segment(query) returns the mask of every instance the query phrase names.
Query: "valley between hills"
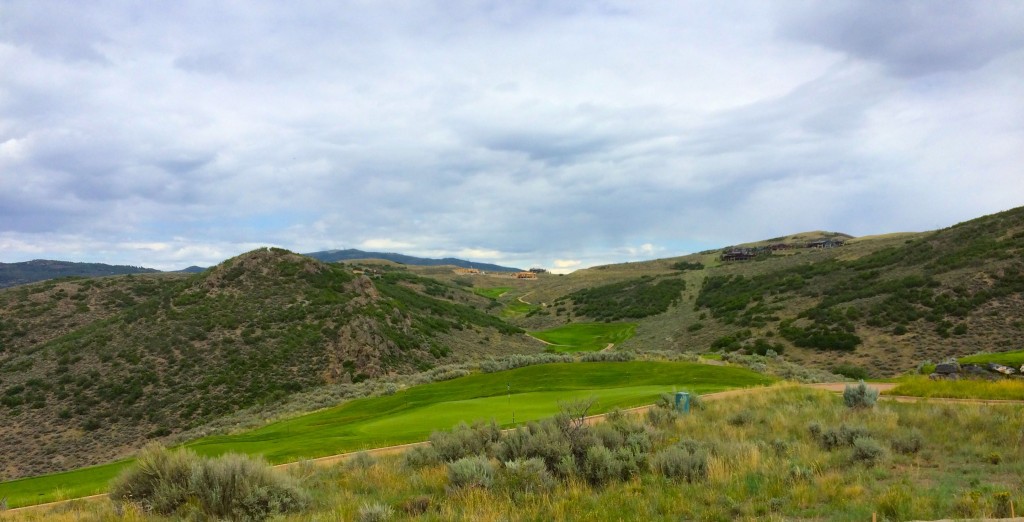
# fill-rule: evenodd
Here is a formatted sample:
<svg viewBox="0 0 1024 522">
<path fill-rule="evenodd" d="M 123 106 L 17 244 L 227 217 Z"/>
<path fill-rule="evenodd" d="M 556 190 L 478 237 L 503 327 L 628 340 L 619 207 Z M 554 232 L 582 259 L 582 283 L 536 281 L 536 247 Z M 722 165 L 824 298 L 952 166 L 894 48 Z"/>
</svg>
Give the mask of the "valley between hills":
<svg viewBox="0 0 1024 522">
<path fill-rule="evenodd" d="M 502 272 L 473 273 L 450 266 L 416 266 L 372 258 L 327 262 L 275 248 L 256 249 L 198 273 L 148 273 L 55 279 L 0 289 L 0 480 L 7 481 L 104 463 L 129 456 L 150 440 L 173 444 L 212 435 L 236 433 L 362 397 L 387 396 L 411 386 L 532 364 L 584 358 L 657 361 L 706 356 L 709 361 L 744 354 L 760 358 L 748 367 L 775 379 L 822 381 L 852 377 L 889 378 L 915 371 L 920 364 L 978 353 L 1018 350 L 1024 329 L 1024 209 L 1019 208 L 934 231 L 855 238 L 835 233 L 808 232 L 678 257 L 595 267 L 564 275 L 541 273 L 529 279 Z"/>
</svg>

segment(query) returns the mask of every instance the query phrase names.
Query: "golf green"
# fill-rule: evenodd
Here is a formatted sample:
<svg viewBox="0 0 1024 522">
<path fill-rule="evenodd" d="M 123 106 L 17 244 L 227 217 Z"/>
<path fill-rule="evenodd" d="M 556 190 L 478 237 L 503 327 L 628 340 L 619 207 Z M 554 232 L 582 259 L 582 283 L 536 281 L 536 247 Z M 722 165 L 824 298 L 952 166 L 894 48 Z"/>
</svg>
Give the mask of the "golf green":
<svg viewBox="0 0 1024 522">
<path fill-rule="evenodd" d="M 407 388 L 392 395 L 359 399 L 317 412 L 270 424 L 262 428 L 235 435 L 207 437 L 185 445 L 198 453 L 211 456 L 231 452 L 262 455 L 271 463 L 281 463 L 357 450 L 425 440 L 432 431 L 449 428 L 461 421 L 492 420 L 503 426 L 511 426 L 514 413 L 516 424 L 556 414 L 560 402 L 577 398 L 595 398 L 593 413 L 650 403 L 661 393 L 682 389 L 697 393 L 706 393 L 725 389 L 770 384 L 774 379 L 742 368 L 675 362 L 634 361 L 629 362 L 561 363 L 532 366 L 503 372 L 474 374 L 466 377 Z M 10 508 L 102 492 L 108 483 L 130 460 L 9 482 L 0 483 L 0 498 L 7 497 Z"/>
</svg>

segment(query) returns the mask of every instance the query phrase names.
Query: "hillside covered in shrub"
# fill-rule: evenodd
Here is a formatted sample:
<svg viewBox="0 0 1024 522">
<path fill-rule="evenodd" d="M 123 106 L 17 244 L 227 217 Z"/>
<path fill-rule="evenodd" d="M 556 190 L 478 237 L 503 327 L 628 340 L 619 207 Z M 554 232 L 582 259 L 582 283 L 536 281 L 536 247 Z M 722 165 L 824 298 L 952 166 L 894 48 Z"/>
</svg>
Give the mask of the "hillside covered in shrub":
<svg viewBox="0 0 1024 522">
<path fill-rule="evenodd" d="M 0 291 L 0 448 L 4 448 L 2 479 L 100 462 L 139 445 L 140 441 L 181 431 L 249 406 L 281 400 L 292 394 L 336 382 L 355 382 L 392 373 L 424 371 L 440 363 L 469 357 L 487 347 L 478 341 L 484 338 L 502 339 L 509 350 L 538 351 L 517 329 L 473 307 L 488 300 L 397 269 L 371 277 L 279 249 L 260 249 L 229 260 L 208 271 L 193 275 L 137 275 L 97 279 L 62 279 Z M 41 444 L 20 444 L 44 433 L 49 434 Z"/>
</svg>

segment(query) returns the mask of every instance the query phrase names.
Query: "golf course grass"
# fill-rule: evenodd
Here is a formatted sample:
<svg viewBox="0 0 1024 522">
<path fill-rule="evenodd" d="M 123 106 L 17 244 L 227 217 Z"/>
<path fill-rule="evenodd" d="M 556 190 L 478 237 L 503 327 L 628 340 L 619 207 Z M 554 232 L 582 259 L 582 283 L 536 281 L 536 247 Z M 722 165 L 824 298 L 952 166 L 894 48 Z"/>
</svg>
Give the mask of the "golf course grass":
<svg viewBox="0 0 1024 522">
<path fill-rule="evenodd" d="M 500 317 L 507 318 L 525 315 L 533 311 L 541 308 L 539 305 L 524 303 L 520 301 L 511 301 L 502 310 Z"/>
<path fill-rule="evenodd" d="M 1017 368 L 1024 363 L 1024 350 L 1018 350 L 1007 352 L 980 354 L 959 358 L 958 361 L 962 364 L 979 364 L 996 363 Z"/>
<path fill-rule="evenodd" d="M 562 363 L 533 366 L 501 372 L 481 374 L 408 388 L 392 395 L 360 399 L 314 413 L 270 424 L 262 428 L 240 434 L 208 437 L 185 444 L 199 454 L 211 456 L 232 452 L 263 455 L 270 463 L 281 463 L 364 449 L 425 440 L 432 431 L 449 428 L 461 421 L 493 420 L 503 426 L 511 426 L 514 414 L 516 424 L 549 416 L 558 411 L 559 402 L 579 398 L 595 398 L 592 414 L 650 403 L 661 393 L 682 389 L 697 393 L 707 393 L 732 388 L 770 384 L 775 379 L 741 368 L 678 362 L 633 361 L 626 362 Z M 15 507 L 104 492 L 108 483 L 130 460 L 114 463 L 66 472 L 0 483 L 0 498 L 7 497 L 9 507 Z"/>
<path fill-rule="evenodd" d="M 512 289 L 512 287 L 494 287 L 492 288 L 473 288 L 473 292 L 484 297 L 492 299 L 496 299 L 498 298 Z"/>
<path fill-rule="evenodd" d="M 551 344 L 554 351 L 563 352 L 597 351 L 605 348 L 610 344 L 618 344 L 633 336 L 636 328 L 636 323 L 574 323 L 548 330 L 532 332 L 529 335 Z"/>
</svg>

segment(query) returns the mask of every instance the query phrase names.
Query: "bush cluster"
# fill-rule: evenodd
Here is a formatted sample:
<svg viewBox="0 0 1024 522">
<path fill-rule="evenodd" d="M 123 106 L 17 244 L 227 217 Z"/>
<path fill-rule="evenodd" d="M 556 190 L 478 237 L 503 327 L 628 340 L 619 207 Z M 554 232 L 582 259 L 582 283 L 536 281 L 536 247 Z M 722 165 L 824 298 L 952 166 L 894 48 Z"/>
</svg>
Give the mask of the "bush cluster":
<svg viewBox="0 0 1024 522">
<path fill-rule="evenodd" d="M 847 407 L 858 409 L 868 409 L 874 407 L 879 395 L 878 389 L 868 387 L 862 379 L 857 386 L 846 385 L 842 396 Z"/>
<path fill-rule="evenodd" d="M 573 362 L 574 358 L 568 354 L 540 353 L 538 354 L 514 354 L 502 359 L 489 359 L 480 363 L 480 370 L 485 373 L 490 373 L 514 369 L 529 366 L 543 364 L 563 362 Z"/>
<path fill-rule="evenodd" d="M 145 511 L 166 515 L 184 515 L 183 511 L 192 510 L 210 518 L 240 520 L 264 520 L 274 515 L 301 510 L 310 503 L 310 496 L 292 477 L 274 470 L 264 460 L 231 453 L 215 459 L 201 458 L 188 449 L 170 451 L 158 444 L 150 444 L 139 453 L 136 464 L 123 472 L 112 482 L 109 495 L 116 503 L 135 503 Z"/>
<path fill-rule="evenodd" d="M 512 495 L 531 494 L 550 488 L 556 479 L 577 476 L 594 485 L 601 485 L 618 480 L 625 480 L 648 469 L 652 460 L 651 453 L 655 440 L 664 440 L 659 431 L 619 412 L 611 412 L 604 422 L 589 426 L 584 419 L 590 403 L 579 401 L 563 405 L 560 413 L 553 418 L 532 422 L 503 434 L 494 424 L 460 425 L 448 432 L 436 432 L 431 435 L 431 447 L 417 447 L 405 453 L 405 464 L 412 467 L 448 462 L 449 483 L 452 488 L 472 487 L 495 488 Z M 687 471 L 681 474 L 671 470 L 666 476 L 694 480 L 700 478 L 703 464 L 687 463 Z M 703 457 L 690 451 L 688 459 L 698 461 Z M 664 409 L 658 409 L 674 419 L 674 414 Z M 662 464 L 674 470 L 675 464 Z"/>
</svg>

